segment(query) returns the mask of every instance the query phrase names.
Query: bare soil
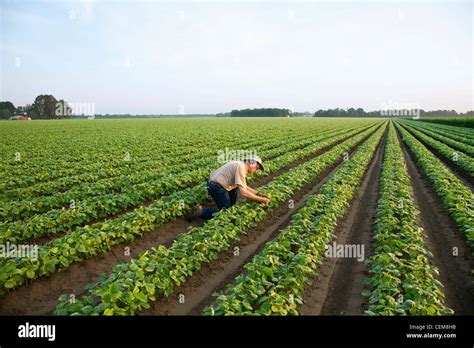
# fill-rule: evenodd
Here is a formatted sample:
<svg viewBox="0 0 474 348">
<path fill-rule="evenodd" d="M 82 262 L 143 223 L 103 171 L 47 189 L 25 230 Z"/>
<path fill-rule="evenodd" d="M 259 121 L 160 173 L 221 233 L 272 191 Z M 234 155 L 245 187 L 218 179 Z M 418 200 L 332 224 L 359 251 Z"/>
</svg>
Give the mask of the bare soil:
<svg viewBox="0 0 474 348">
<path fill-rule="evenodd" d="M 354 196 L 351 206 L 345 216 L 338 224 L 335 231 L 337 245 L 359 245 L 364 247 L 364 259 L 360 261 L 357 257 L 345 258 L 328 258 L 321 264 L 317 274 L 312 280 L 312 284 L 306 287 L 303 298 L 303 303 L 299 309 L 300 315 L 361 315 L 367 305 L 367 299 L 360 294 L 364 288 L 363 280 L 368 276 L 368 269 L 364 261 L 372 252 L 372 237 L 379 192 L 379 178 L 381 173 L 386 136 L 384 136 L 369 166 L 359 189 Z"/>
<path fill-rule="evenodd" d="M 468 246 L 465 234 L 460 230 L 443 205 L 441 200 L 435 192 L 430 180 L 416 163 L 416 158 L 404 144 L 403 150 L 413 188 L 415 202 L 420 212 L 419 218 L 426 234 L 425 239 L 430 250 L 433 254 L 432 262 L 439 270 L 439 279 L 444 286 L 443 291 L 446 297 L 446 305 L 455 311 L 456 315 L 474 315 L 474 277 L 469 273 L 474 267 L 473 259 L 471 255 L 472 249 Z M 457 248 L 457 256 L 453 255 L 453 248 Z"/>
</svg>

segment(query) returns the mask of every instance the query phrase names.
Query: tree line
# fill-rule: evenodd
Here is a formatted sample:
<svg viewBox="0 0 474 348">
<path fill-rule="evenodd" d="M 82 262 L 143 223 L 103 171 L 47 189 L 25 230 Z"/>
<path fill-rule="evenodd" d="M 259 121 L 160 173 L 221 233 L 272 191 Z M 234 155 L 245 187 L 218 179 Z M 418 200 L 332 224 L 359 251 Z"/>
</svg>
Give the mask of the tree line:
<svg viewBox="0 0 474 348">
<path fill-rule="evenodd" d="M 388 112 L 385 110 L 372 111 L 368 112 L 361 108 L 350 108 L 346 109 L 336 108 L 335 109 L 319 110 L 314 113 L 314 117 L 391 117 L 389 116 L 398 117 L 414 117 L 413 110 L 408 109 L 392 110 Z M 454 110 L 439 110 L 427 111 L 420 109 L 416 111 L 416 116 L 428 118 L 431 117 L 474 117 L 474 111 L 468 111 L 465 113 L 459 113 Z"/>
<path fill-rule="evenodd" d="M 236 110 L 232 110 L 229 117 L 284 117 L 291 116 L 291 112 L 289 109 L 269 108 L 261 108 L 257 109 L 250 109 Z"/>
<path fill-rule="evenodd" d="M 65 100 L 58 100 L 52 95 L 38 95 L 32 105 L 31 103 L 24 106 L 19 106 L 15 107 L 13 103 L 9 101 L 0 102 L 0 119 L 7 119 L 13 116 L 23 115 L 31 117 L 33 119 L 58 119 L 64 117 L 67 113 L 63 110 L 72 111 Z M 62 112 L 58 112 L 59 108 Z"/>
<path fill-rule="evenodd" d="M 13 103 L 9 101 L 0 102 L 0 119 L 7 119 L 13 116 L 23 115 L 31 117 L 33 119 L 54 119 L 65 118 L 71 115 L 71 109 L 65 100 L 58 100 L 52 95 L 40 95 L 36 97 L 34 102 L 25 106 L 19 106 L 15 107 Z M 386 111 L 382 110 L 366 112 L 363 108 L 350 108 L 346 109 L 338 108 L 333 109 L 318 110 L 314 113 L 313 117 L 385 117 L 389 116 L 400 117 L 406 116 L 413 117 L 412 110 L 394 110 L 397 112 L 387 115 Z M 232 117 L 302 117 L 311 116 L 312 114 L 308 112 L 301 113 L 292 111 L 288 109 L 274 108 L 258 108 L 252 109 L 233 110 L 229 113 L 221 113 L 214 115 L 202 115 L 203 116 Z M 474 111 L 469 111 L 465 113 L 459 113 L 454 110 L 440 110 L 426 111 L 421 109 L 416 111 L 416 116 L 428 118 L 431 117 L 474 117 Z M 104 116 L 109 118 L 116 117 L 131 116 L 129 115 L 110 115 L 96 115 L 99 117 Z M 154 114 L 149 117 L 155 117 Z M 193 115 L 199 117 L 201 115 Z M 187 114 L 186 117 L 191 117 Z"/>
</svg>

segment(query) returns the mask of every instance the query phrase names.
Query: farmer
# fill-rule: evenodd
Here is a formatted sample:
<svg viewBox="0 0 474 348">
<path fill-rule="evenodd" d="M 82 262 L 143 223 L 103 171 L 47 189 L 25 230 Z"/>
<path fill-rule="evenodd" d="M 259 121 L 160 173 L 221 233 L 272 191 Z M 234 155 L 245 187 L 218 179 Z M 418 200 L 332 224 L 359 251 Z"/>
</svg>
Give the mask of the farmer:
<svg viewBox="0 0 474 348">
<path fill-rule="evenodd" d="M 209 194 L 213 199 L 219 210 L 208 208 L 203 208 L 200 204 L 196 205 L 194 212 L 190 215 L 189 220 L 197 218 L 202 218 L 207 220 L 212 218 L 214 213 L 218 211 L 224 210 L 232 206 L 236 203 L 237 193 L 240 192 L 244 197 L 260 203 L 268 204 L 270 201 L 267 197 L 257 195 L 257 191 L 246 184 L 246 174 L 256 173 L 257 169 L 264 170 L 261 158 L 257 156 L 249 156 L 249 158 L 242 161 L 231 161 L 222 166 L 210 174 L 207 183 L 207 189 Z"/>
</svg>

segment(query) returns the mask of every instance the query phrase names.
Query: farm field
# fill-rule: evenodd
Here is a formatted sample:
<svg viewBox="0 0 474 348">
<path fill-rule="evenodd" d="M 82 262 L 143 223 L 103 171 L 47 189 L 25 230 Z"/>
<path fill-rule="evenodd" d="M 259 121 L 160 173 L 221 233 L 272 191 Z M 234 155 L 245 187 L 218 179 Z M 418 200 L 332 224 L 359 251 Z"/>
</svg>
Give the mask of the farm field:
<svg viewBox="0 0 474 348">
<path fill-rule="evenodd" d="M 184 119 L 64 120 L 58 121 L 0 122 L 0 247 L 0 315 L 474 315 L 474 158 L 474 130 L 470 119 L 452 120 L 294 118 L 192 118 Z M 267 206 L 239 198 L 236 205 L 209 220 L 188 221 L 186 217 L 197 203 L 213 206 L 204 183 L 209 174 L 241 151 L 255 151 L 265 162 L 265 170 L 248 176 L 249 185 L 268 195 L 272 202 Z M 36 251 L 35 257 L 8 254 L 5 250 L 26 247 Z"/>
</svg>

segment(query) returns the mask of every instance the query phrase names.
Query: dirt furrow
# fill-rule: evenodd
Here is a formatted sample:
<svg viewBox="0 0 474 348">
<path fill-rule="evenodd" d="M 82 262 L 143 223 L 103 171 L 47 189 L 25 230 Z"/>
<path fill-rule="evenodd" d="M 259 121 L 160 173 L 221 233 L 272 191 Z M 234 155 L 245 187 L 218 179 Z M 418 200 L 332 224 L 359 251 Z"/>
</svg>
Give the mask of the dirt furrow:
<svg viewBox="0 0 474 348">
<path fill-rule="evenodd" d="M 224 289 L 227 284 L 232 282 L 238 275 L 244 272 L 244 265 L 252 259 L 264 247 L 265 243 L 275 238 L 281 229 L 285 228 L 291 220 L 292 215 L 302 207 L 310 195 L 314 194 L 326 181 L 328 177 L 343 164 L 339 162 L 306 185 L 292 197 L 293 209 L 286 204 L 282 205 L 274 210 L 269 216 L 256 227 L 250 230 L 234 245 L 225 252 L 220 254 L 219 258 L 211 263 L 205 264 L 182 285 L 175 290 L 173 294 L 166 298 L 162 298 L 152 303 L 150 308 L 140 313 L 140 315 L 200 315 L 204 307 L 214 301 L 213 293 Z M 358 146 L 350 151 L 351 155 Z M 238 255 L 235 254 L 238 249 Z"/>
<path fill-rule="evenodd" d="M 474 313 L 474 278 L 470 273 L 474 266 L 470 248 L 467 244 L 465 234 L 461 232 L 444 207 L 441 200 L 436 194 L 430 181 L 423 171 L 416 163 L 416 159 L 407 147 L 401 142 L 414 193 L 414 200 L 420 212 L 419 218 L 426 233 L 425 239 L 430 250 L 433 254 L 432 262 L 439 270 L 439 279 L 444 286 L 443 292 L 446 296 L 446 304 L 459 315 L 468 315 Z"/>
<path fill-rule="evenodd" d="M 299 309 L 300 315 L 362 315 L 368 300 L 360 294 L 364 288 L 363 281 L 368 275 L 368 269 L 364 261 L 372 252 L 371 246 L 379 191 L 379 179 L 382 167 L 384 149 L 386 138 L 385 134 L 367 170 L 358 192 L 355 194 L 348 212 L 338 225 L 335 232 L 336 238 L 334 242 L 338 245 L 351 245 L 363 247 L 363 257 L 360 258 L 356 256 L 344 258 L 328 257 L 319 268 L 318 273 L 312 280 L 312 284 L 306 287 L 303 298 L 303 304 Z"/>
</svg>

